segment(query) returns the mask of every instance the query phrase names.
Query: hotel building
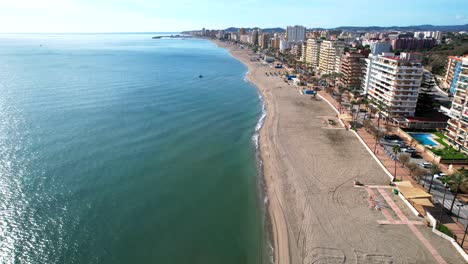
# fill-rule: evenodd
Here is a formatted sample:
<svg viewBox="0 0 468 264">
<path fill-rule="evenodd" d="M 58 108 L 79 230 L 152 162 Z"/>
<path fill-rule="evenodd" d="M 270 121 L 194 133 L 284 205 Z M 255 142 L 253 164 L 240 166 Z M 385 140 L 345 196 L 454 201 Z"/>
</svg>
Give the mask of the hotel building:
<svg viewBox="0 0 468 264">
<path fill-rule="evenodd" d="M 386 111 L 381 113 L 387 117 L 406 116 L 414 116 L 420 88 L 423 71 L 423 67 L 421 62 L 422 58 L 422 54 L 418 53 L 403 53 L 399 56 L 396 56 L 392 53 L 385 53 L 375 56 L 371 55 L 367 60 L 367 65 L 366 72 L 363 83 L 363 90 L 367 93 L 369 98 L 373 101 L 381 104 L 386 107 Z"/>
<path fill-rule="evenodd" d="M 455 91 L 450 112 L 450 119 L 448 122 L 446 130 L 446 134 L 450 142 L 456 146 L 461 150 L 468 153 L 468 95 L 467 91 L 468 87 L 468 57 L 462 58 L 461 69 L 458 79 L 455 86 Z"/>
</svg>

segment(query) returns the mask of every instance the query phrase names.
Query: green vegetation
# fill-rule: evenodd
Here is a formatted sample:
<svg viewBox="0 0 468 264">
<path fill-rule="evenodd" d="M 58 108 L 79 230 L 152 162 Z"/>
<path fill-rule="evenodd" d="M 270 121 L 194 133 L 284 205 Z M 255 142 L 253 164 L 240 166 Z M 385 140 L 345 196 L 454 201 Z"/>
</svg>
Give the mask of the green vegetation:
<svg viewBox="0 0 468 264">
<path fill-rule="evenodd" d="M 444 75 L 445 67 L 447 63 L 447 56 L 461 56 L 468 53 L 468 36 L 449 32 L 440 45 L 436 46 L 432 49 L 425 51 L 421 51 L 424 55 L 423 63 L 425 67 L 433 73 L 437 75 Z M 449 43 L 447 43 L 447 39 L 451 39 Z"/>
<path fill-rule="evenodd" d="M 441 149 L 438 149 L 434 148 L 428 149 L 436 155 L 441 157 L 444 160 L 468 160 L 468 155 L 464 154 L 464 153 L 459 151 L 445 141 L 446 137 L 442 132 L 430 132 L 424 131 L 427 133 L 431 133 L 437 136 L 439 138 L 434 138 L 437 142 L 443 146 L 445 147 Z M 421 132 L 415 130 L 411 132 Z"/>
<path fill-rule="evenodd" d="M 446 160 L 459 160 L 468 159 L 467 155 L 459 151 L 445 141 L 446 137 L 443 133 L 439 132 L 434 132 L 433 134 L 437 136 L 439 138 L 434 138 L 438 143 L 444 146 L 444 148 L 442 149 L 431 149 L 432 152 L 437 155 Z"/>
<path fill-rule="evenodd" d="M 453 238 L 454 236 L 454 235 L 450 229 L 446 226 L 442 224 L 438 224 L 440 225 L 437 227 L 437 231 L 438 230 L 443 233 L 447 235 L 448 236 Z"/>
</svg>

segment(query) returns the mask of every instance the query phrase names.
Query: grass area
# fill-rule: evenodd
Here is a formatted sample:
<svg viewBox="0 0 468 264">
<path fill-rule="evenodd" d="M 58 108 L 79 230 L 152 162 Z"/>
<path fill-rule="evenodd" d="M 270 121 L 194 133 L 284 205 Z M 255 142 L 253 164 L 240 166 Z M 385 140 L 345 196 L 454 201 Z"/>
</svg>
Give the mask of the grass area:
<svg viewBox="0 0 468 264">
<path fill-rule="evenodd" d="M 438 230 L 443 233 L 447 235 L 448 236 L 453 238 L 454 236 L 454 235 L 448 227 L 442 224 L 441 224 L 437 227 L 437 231 Z"/>
<path fill-rule="evenodd" d="M 464 154 L 464 153 L 459 151 L 445 141 L 446 137 L 442 132 L 432 131 L 406 130 L 404 131 L 411 132 L 420 132 L 429 133 L 433 134 L 439 138 L 435 138 L 433 139 L 440 144 L 445 147 L 441 149 L 432 148 L 430 150 L 428 147 L 428 150 L 432 152 L 436 155 L 441 157 L 444 160 L 468 160 L 468 155 Z"/>
<path fill-rule="evenodd" d="M 438 143 L 444 146 L 444 148 L 442 149 L 431 149 L 432 152 L 437 155 L 442 157 L 442 159 L 449 160 L 461 160 L 468 159 L 467 155 L 459 151 L 445 141 L 446 137 L 443 133 L 439 132 L 434 132 L 432 133 L 438 137 L 439 138 L 434 138 Z"/>
</svg>

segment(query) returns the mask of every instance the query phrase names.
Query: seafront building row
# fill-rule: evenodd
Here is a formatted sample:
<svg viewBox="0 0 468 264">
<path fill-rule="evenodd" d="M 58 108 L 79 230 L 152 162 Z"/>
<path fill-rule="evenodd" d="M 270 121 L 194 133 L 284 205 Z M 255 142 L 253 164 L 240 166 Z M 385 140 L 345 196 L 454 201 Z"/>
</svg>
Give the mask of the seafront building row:
<svg viewBox="0 0 468 264">
<path fill-rule="evenodd" d="M 378 108 L 380 115 L 387 119 L 403 117 L 407 118 L 415 116 L 421 89 L 425 84 L 434 85 L 432 73 L 424 70 L 422 54 L 410 51 L 431 48 L 440 43 L 444 35 L 439 31 L 411 32 L 370 32 L 363 34 L 355 32 L 335 32 L 327 30 L 307 30 L 304 26 L 288 26 L 284 31 L 239 28 L 237 31 L 209 30 L 194 31 L 193 35 L 223 39 L 247 45 L 280 57 L 294 58 L 299 68 L 314 73 L 318 76 L 334 75 L 337 83 L 352 93 L 367 97 L 373 107 Z M 447 63 L 446 71 L 443 81 L 444 85 L 453 96 L 452 104 L 449 109 L 446 133 L 451 144 L 468 153 L 468 103 L 466 89 L 467 85 L 468 57 L 449 56 Z M 449 43 L 450 39 L 444 38 L 445 43 Z"/>
</svg>

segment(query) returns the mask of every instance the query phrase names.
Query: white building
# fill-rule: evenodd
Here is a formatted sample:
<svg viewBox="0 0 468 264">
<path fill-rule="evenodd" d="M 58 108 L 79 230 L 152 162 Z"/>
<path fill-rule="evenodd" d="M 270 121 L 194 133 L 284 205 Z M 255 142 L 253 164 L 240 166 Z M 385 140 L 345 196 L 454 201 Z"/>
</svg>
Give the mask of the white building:
<svg viewBox="0 0 468 264">
<path fill-rule="evenodd" d="M 296 26 L 288 26 L 286 32 L 287 36 L 287 40 L 292 43 L 304 42 L 305 41 L 306 33 L 306 28 L 302 26 Z"/>
<path fill-rule="evenodd" d="M 458 80 L 455 87 L 455 93 L 452 102 L 452 106 L 450 110 L 450 119 L 448 122 L 446 130 L 447 130 L 446 134 L 450 142 L 458 147 L 465 152 L 468 153 L 468 95 L 467 91 L 468 87 L 468 57 L 462 59 L 461 69 Z"/>
<path fill-rule="evenodd" d="M 384 106 L 387 110 L 381 113 L 387 117 L 406 116 L 414 116 L 423 74 L 423 67 L 421 62 L 422 58 L 422 54 L 418 53 L 403 53 L 399 56 L 396 56 L 392 53 L 385 53 L 377 56 L 372 55 L 366 60 L 367 64 L 366 72 L 363 83 L 363 90 L 367 92 L 369 98 L 373 101 Z"/>
<path fill-rule="evenodd" d="M 286 50 L 290 49 L 290 42 L 288 40 L 284 39 L 280 39 L 279 50 L 280 52 L 284 52 Z"/>
</svg>

